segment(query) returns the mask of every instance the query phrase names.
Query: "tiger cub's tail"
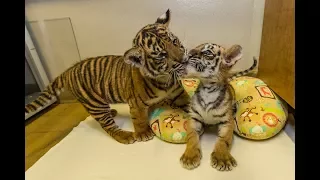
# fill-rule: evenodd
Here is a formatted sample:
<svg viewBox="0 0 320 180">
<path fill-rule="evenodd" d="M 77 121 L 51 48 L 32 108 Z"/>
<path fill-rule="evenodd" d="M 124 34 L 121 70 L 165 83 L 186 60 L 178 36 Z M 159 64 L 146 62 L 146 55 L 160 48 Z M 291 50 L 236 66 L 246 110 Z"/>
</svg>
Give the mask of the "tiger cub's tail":
<svg viewBox="0 0 320 180">
<path fill-rule="evenodd" d="M 60 92 L 63 91 L 64 83 L 63 77 L 64 76 L 60 75 L 49 85 L 48 85 L 44 91 L 42 91 L 40 95 L 37 99 L 30 103 L 26 105 L 25 106 L 25 115 L 30 114 L 28 113 L 34 112 L 43 107 L 48 103 L 54 98 L 58 98 L 56 97 L 59 96 Z"/>
<path fill-rule="evenodd" d="M 253 62 L 254 61 L 252 66 L 249 68 L 243 71 L 238 72 L 234 74 L 230 77 L 228 78 L 228 82 L 232 81 L 233 80 L 238 77 L 247 75 L 248 74 L 252 72 L 253 72 L 253 71 L 257 66 L 258 62 L 257 64 L 257 60 L 254 56 L 253 58 Z"/>
</svg>

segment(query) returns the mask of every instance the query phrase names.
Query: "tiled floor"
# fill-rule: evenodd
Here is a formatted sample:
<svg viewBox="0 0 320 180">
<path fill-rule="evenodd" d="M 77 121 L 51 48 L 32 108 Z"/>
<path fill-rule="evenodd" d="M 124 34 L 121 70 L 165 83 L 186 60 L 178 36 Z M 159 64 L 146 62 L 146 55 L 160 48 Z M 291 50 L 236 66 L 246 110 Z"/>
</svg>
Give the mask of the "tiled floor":
<svg viewBox="0 0 320 180">
<path fill-rule="evenodd" d="M 26 143 L 25 152 L 26 150 L 25 156 L 26 162 L 25 167 L 25 171 L 30 167 L 52 147 L 65 137 L 69 132 L 83 120 L 88 116 L 88 114 L 80 103 L 68 103 L 64 104 L 54 105 L 43 112 L 39 113 L 40 114 L 26 121 L 25 132 Z"/>
</svg>

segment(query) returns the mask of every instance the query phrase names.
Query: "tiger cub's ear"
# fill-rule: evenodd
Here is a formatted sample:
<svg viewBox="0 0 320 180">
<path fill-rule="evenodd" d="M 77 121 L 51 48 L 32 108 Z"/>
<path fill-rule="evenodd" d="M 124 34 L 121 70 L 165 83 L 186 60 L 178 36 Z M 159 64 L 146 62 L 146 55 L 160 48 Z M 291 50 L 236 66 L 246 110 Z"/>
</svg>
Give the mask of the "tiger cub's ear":
<svg viewBox="0 0 320 180">
<path fill-rule="evenodd" d="M 132 48 L 126 51 L 124 55 L 124 59 L 125 63 L 130 64 L 134 66 L 139 68 L 143 66 L 144 66 L 145 60 L 144 52 L 141 48 L 137 47 L 139 48 Z"/>
<path fill-rule="evenodd" d="M 242 47 L 239 45 L 233 45 L 233 46 L 225 51 L 223 57 L 224 57 L 222 63 L 228 67 L 230 67 L 234 65 L 237 61 L 241 59 L 243 54 L 242 53 Z"/>
<path fill-rule="evenodd" d="M 159 17 L 157 18 L 156 23 L 163 24 L 168 27 L 170 22 L 170 15 L 171 13 L 169 9 L 167 11 Z"/>
</svg>

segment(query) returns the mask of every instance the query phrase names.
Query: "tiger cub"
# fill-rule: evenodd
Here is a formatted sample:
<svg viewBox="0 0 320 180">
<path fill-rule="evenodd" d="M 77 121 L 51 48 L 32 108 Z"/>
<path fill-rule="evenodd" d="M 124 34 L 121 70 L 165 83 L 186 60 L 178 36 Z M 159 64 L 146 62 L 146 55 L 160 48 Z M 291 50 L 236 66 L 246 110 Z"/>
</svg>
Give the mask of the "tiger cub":
<svg viewBox="0 0 320 180">
<path fill-rule="evenodd" d="M 89 113 L 101 126 L 107 133 L 117 141 L 124 144 L 130 144 L 136 141 L 146 141 L 152 139 L 154 135 L 148 124 L 148 109 L 164 100 L 172 100 L 175 107 L 182 107 L 188 103 L 187 95 L 177 81 L 174 69 L 179 67 L 180 63 L 185 59 L 186 50 L 177 37 L 171 33 L 168 27 L 170 20 L 170 11 L 168 11 L 158 18 L 155 23 L 147 25 L 140 30 L 136 35 L 133 41 L 133 47 L 125 52 L 123 56 L 119 56 L 111 55 L 89 58 L 78 63 L 68 69 L 56 78 L 42 93 L 40 97 L 25 107 L 25 113 L 33 112 L 45 105 L 47 101 L 58 96 L 60 91 L 64 87 L 70 90 L 77 99 L 86 109 Z M 129 103 L 131 118 L 133 120 L 134 132 L 123 130 L 117 126 L 113 118 L 117 114 L 116 110 L 111 110 L 109 105 L 115 103 Z"/>
<path fill-rule="evenodd" d="M 247 70 L 232 75 L 229 70 L 242 57 L 241 46 L 235 45 L 226 50 L 219 45 L 207 43 L 197 46 L 196 48 L 189 51 L 188 61 L 185 65 L 184 71 L 179 71 L 179 76 L 185 78 L 199 78 L 200 83 L 190 102 L 190 106 L 189 113 L 192 119 L 188 122 L 187 129 L 187 145 L 184 153 L 180 159 L 182 166 L 187 169 L 193 169 L 200 165 L 200 161 L 202 157 L 201 149 L 199 141 L 199 132 L 203 131 L 203 126 L 210 125 L 218 125 L 218 138 L 211 156 L 211 166 L 221 171 L 228 171 L 237 165 L 236 161 L 230 153 L 233 135 L 234 126 L 233 119 L 234 111 L 233 107 L 234 99 L 234 92 L 228 81 L 235 77 L 247 74 L 255 68 L 257 64 L 257 60 L 254 57 L 254 64 Z"/>
</svg>

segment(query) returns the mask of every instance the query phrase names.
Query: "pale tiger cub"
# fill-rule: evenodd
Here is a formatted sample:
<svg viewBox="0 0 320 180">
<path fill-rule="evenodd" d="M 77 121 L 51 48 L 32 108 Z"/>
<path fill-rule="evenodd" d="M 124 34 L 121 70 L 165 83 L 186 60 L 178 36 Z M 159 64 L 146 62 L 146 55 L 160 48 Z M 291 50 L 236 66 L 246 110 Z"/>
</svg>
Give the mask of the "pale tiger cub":
<svg viewBox="0 0 320 180">
<path fill-rule="evenodd" d="M 247 70 L 232 75 L 229 71 L 233 66 L 242 56 L 241 50 L 242 50 L 241 46 L 235 45 L 226 50 L 221 46 L 214 44 L 207 43 L 198 46 L 195 48 L 189 51 L 188 61 L 185 65 L 185 69 L 179 72 L 179 76 L 185 78 L 189 78 L 191 77 L 200 79 L 200 83 L 190 103 L 189 113 L 191 117 L 187 127 L 187 144 L 186 149 L 180 160 L 183 167 L 187 169 L 193 169 L 200 165 L 200 160 L 202 156 L 199 140 L 199 132 L 203 131 L 203 126 L 210 125 L 218 125 L 218 138 L 211 156 L 211 166 L 221 171 L 228 171 L 237 165 L 236 161 L 230 153 L 233 135 L 234 126 L 233 117 L 233 88 L 227 83 L 231 78 L 247 74 L 255 68 L 257 64 L 257 60 L 254 57 L 254 64 Z"/>
<path fill-rule="evenodd" d="M 173 69 L 179 68 L 181 62 L 186 59 L 185 54 L 186 50 L 175 35 L 169 30 L 170 14 L 169 9 L 153 23 L 145 26 L 138 32 L 133 40 L 132 48 L 126 51 L 123 56 L 117 55 L 109 55 L 89 58 L 78 63 L 71 67 L 56 78 L 42 93 L 40 97 L 25 107 L 25 113 L 33 112 L 45 105 L 47 101 L 59 95 L 60 90 L 65 87 L 71 91 L 78 100 L 109 135 L 119 142 L 125 144 L 130 144 L 136 141 L 147 141 L 153 138 L 154 135 L 148 124 L 148 111 L 150 107 L 165 100 L 169 102 L 176 107 L 182 107 L 188 103 L 187 95 L 182 87 L 177 82 L 175 73 Z M 130 107 L 130 113 L 134 128 L 134 132 L 122 130 L 115 122 L 114 118 L 116 111 L 111 109 L 109 104 L 128 103 Z"/>
</svg>

